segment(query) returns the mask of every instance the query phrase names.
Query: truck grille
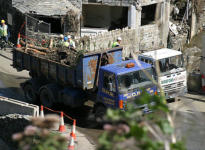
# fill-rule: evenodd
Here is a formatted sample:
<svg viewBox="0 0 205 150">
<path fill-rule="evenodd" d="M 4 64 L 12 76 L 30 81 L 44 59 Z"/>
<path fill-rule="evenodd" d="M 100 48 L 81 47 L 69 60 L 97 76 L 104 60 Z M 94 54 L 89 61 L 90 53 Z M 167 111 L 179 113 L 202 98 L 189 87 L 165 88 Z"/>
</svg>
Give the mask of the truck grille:
<svg viewBox="0 0 205 150">
<path fill-rule="evenodd" d="M 179 82 L 170 84 L 163 86 L 164 93 L 165 92 L 175 90 L 180 89 L 184 86 L 183 83 L 185 81 L 181 81 Z"/>
</svg>

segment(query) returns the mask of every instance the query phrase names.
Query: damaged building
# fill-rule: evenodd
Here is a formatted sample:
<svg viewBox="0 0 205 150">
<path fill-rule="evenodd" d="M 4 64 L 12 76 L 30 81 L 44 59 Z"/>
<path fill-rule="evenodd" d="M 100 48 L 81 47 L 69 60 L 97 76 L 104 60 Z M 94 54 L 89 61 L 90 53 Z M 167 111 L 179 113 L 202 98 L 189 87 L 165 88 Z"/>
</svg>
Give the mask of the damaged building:
<svg viewBox="0 0 205 150">
<path fill-rule="evenodd" d="M 4 1 L 6 0 L 0 0 L 0 4 L 2 9 L 0 11 L 0 18 L 5 19 L 10 28 L 11 36 L 16 36 L 18 32 L 24 32 L 20 30 L 25 21 L 26 23 L 24 26 L 32 28 L 31 30 L 35 32 L 52 33 L 57 34 L 69 32 L 78 32 L 77 29 L 79 29 L 79 24 L 77 21 L 74 28 L 74 26 L 70 23 L 68 18 L 71 17 L 77 20 L 79 20 L 80 8 L 80 4 L 75 2 L 75 7 L 70 1 L 66 0 L 12 0 Z"/>
<path fill-rule="evenodd" d="M 156 49 L 167 46 L 167 39 L 169 28 L 169 14 L 170 0 L 123 0 L 119 1 L 113 0 L 42 0 L 0 0 L 0 5 L 6 6 L 4 12 L 1 17 L 6 16 L 5 18 L 14 31 L 14 35 L 16 36 L 20 26 L 23 22 L 19 23 L 22 20 L 26 20 L 27 24 L 27 30 L 29 27 L 33 31 L 38 33 L 41 32 L 59 34 L 61 33 L 66 34 L 71 34 L 75 36 L 78 49 L 85 49 L 91 51 L 110 48 L 112 43 L 116 40 L 119 35 L 122 39 L 122 45 L 124 48 L 125 57 L 129 55 L 130 51 L 139 52 L 139 50 L 149 50 Z M 31 23 L 35 26 L 30 26 L 29 19 L 37 23 Z M 29 14 L 29 18 L 25 18 Z M 16 18 L 23 18 L 17 20 Z"/>
<path fill-rule="evenodd" d="M 167 40 L 169 29 L 169 20 L 170 0 L 124 0 L 120 1 L 112 0 L 83 0 L 82 5 L 82 12 L 83 20 L 81 24 L 82 34 L 88 35 L 92 35 L 87 43 L 86 48 L 94 51 L 98 49 L 104 49 L 110 47 L 112 43 L 116 40 L 118 36 L 122 36 L 122 44 L 124 48 L 125 52 L 125 56 L 129 55 L 131 50 L 135 52 L 139 52 L 139 50 L 151 50 L 156 49 L 167 46 Z M 100 32 L 104 33 L 96 34 Z"/>
</svg>

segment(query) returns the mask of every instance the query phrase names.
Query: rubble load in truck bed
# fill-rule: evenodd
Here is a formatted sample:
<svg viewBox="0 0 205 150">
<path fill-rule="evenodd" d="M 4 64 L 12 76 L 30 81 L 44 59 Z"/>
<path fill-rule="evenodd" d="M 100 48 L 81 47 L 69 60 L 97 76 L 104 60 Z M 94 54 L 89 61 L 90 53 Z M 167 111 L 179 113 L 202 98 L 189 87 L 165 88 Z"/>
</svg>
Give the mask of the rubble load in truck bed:
<svg viewBox="0 0 205 150">
<path fill-rule="evenodd" d="M 50 60 L 58 62 L 65 65 L 74 66 L 76 65 L 80 57 L 85 53 L 87 53 L 87 51 L 82 50 L 78 50 L 71 48 L 64 47 L 62 46 L 56 47 L 52 47 L 51 45 L 52 39 L 49 46 L 49 48 L 45 47 L 37 46 L 33 44 L 27 44 L 22 40 L 20 41 L 22 46 L 21 49 L 22 50 L 25 52 L 35 56 Z"/>
</svg>

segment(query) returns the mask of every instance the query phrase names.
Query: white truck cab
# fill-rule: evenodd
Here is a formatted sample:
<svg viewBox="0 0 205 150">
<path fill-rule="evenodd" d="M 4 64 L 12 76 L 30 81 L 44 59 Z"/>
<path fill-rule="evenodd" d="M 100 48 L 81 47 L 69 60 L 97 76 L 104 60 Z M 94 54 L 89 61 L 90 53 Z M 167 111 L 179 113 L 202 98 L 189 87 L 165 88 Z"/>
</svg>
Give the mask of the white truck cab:
<svg viewBox="0 0 205 150">
<path fill-rule="evenodd" d="M 185 69 L 183 65 L 183 59 L 182 52 L 179 51 L 166 48 L 164 48 L 162 49 L 156 50 L 143 53 L 138 56 L 138 59 L 147 63 L 152 64 L 153 67 L 155 71 L 155 74 L 156 78 L 155 78 L 161 86 L 164 91 L 166 99 L 169 99 L 174 98 L 178 96 L 184 95 L 187 91 L 187 74 Z M 156 61 L 158 61 L 159 62 L 160 74 L 161 75 L 157 76 L 156 71 Z"/>
</svg>

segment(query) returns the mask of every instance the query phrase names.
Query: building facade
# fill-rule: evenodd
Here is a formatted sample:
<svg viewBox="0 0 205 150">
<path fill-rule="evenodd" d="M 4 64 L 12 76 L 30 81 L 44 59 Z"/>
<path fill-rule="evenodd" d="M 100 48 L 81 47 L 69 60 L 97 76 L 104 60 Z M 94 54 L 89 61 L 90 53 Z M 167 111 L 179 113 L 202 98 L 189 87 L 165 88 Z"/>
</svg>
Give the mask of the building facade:
<svg viewBox="0 0 205 150">
<path fill-rule="evenodd" d="M 118 36 L 122 37 L 122 44 L 125 48 L 125 56 L 129 55 L 131 51 L 136 52 L 156 49 L 167 46 L 167 40 L 169 29 L 169 20 L 170 0 L 92 0 L 20 0 L 0 0 L 1 11 L 1 17 L 5 17 L 9 25 L 12 29 L 13 36 L 17 36 L 22 23 L 26 21 L 25 15 L 29 15 L 37 19 L 37 23 L 42 23 L 41 20 L 46 23 L 43 27 L 43 24 L 41 29 L 48 28 L 47 22 L 50 26 L 49 33 L 54 33 L 59 35 L 60 33 L 67 34 L 72 34 L 76 37 L 79 49 L 87 48 L 90 51 L 94 51 L 98 49 L 105 49 L 110 48 L 111 44 L 116 40 Z M 42 32 L 42 30 L 36 30 L 36 24 L 33 23 L 35 27 L 31 27 L 34 32 Z M 84 36 L 88 36 L 87 40 L 83 40 Z M 71 14 L 75 11 L 75 15 Z M 79 42 L 83 41 L 83 43 Z"/>
<path fill-rule="evenodd" d="M 81 31 L 83 35 L 89 35 L 90 30 L 90 35 L 94 35 L 91 39 L 86 46 L 92 50 L 109 48 L 112 42 L 114 42 L 117 38 L 117 36 L 121 36 L 123 40 L 122 39 L 122 44 L 125 49 L 125 56 L 129 56 L 130 51 L 137 52 L 141 51 L 152 50 L 167 46 L 167 40 L 169 29 L 170 0 L 123 0 L 119 1 L 115 0 L 83 0 L 82 5 L 82 13 L 83 19 L 81 23 Z"/>
</svg>

